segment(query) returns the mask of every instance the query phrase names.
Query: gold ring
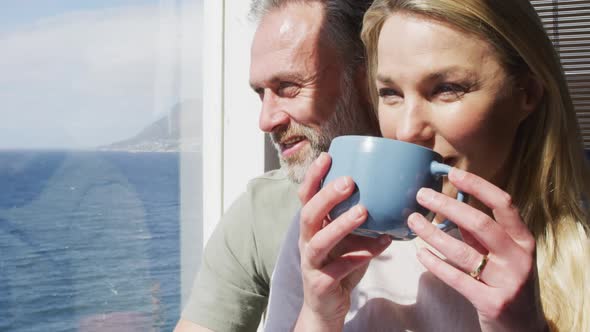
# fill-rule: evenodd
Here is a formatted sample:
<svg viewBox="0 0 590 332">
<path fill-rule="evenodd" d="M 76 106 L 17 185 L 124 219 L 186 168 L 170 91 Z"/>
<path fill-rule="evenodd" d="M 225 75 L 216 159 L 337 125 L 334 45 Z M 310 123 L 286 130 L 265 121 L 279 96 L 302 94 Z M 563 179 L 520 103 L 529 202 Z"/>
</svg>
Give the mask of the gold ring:
<svg viewBox="0 0 590 332">
<path fill-rule="evenodd" d="M 481 274 L 486 265 L 488 261 L 488 257 L 487 255 L 483 255 L 483 257 L 479 264 L 473 271 L 469 273 L 470 276 L 479 281 L 480 279 Z"/>
</svg>

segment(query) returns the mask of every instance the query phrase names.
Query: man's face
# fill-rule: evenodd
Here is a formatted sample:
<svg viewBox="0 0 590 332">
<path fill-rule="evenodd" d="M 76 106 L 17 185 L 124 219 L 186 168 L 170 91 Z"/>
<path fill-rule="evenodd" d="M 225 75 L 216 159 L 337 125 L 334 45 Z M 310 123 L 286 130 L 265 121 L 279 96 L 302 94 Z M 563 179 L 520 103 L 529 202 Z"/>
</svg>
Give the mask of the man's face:
<svg viewBox="0 0 590 332">
<path fill-rule="evenodd" d="M 291 179 L 296 182 L 301 182 L 307 168 L 322 151 L 327 151 L 331 141 L 336 136 L 361 132 L 367 133 L 370 125 L 356 91 L 353 87 L 353 69 L 344 70 L 345 66 L 340 62 L 337 54 L 333 47 L 320 38 L 320 29 L 324 21 L 323 6 L 317 2 L 312 4 L 293 4 L 266 14 L 262 19 L 255 34 L 251 52 L 250 83 L 255 92 L 259 95 L 262 103 L 259 124 L 261 130 L 269 133 L 278 151 L 281 165 L 286 168 Z"/>
</svg>

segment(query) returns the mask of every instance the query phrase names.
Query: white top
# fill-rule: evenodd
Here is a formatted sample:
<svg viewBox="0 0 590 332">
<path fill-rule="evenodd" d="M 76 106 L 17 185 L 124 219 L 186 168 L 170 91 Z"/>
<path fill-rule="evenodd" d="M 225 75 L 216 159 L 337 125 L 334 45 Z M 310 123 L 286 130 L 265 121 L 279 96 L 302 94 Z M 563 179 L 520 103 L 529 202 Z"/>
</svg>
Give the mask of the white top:
<svg viewBox="0 0 590 332">
<path fill-rule="evenodd" d="M 379 256 L 371 262 L 366 273 L 353 292 L 351 298 L 351 307 L 345 319 L 344 331 L 481 331 L 475 308 L 460 294 L 445 284 L 424 268 L 416 256 L 417 248 L 426 245 L 423 241 L 417 239 L 412 241 L 395 241 Z M 289 331 L 293 326 L 299 313 L 303 299 L 303 295 L 300 268 L 300 257 L 297 244 L 299 235 L 299 220 L 298 215 L 290 228 L 283 244 L 272 278 L 267 320 L 265 324 L 265 331 Z M 459 231 L 455 230 L 449 233 L 460 239 Z"/>
</svg>

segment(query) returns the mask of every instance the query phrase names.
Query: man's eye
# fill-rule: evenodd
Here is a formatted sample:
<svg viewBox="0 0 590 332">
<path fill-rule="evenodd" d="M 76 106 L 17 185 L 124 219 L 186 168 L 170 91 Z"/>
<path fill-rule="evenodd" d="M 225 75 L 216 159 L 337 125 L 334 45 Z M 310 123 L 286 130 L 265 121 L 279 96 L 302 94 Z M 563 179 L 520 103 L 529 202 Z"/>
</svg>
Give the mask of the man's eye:
<svg viewBox="0 0 590 332">
<path fill-rule="evenodd" d="M 278 90 L 278 94 L 283 97 L 287 97 L 287 98 L 296 96 L 299 90 L 299 86 L 297 84 L 290 82 L 280 82 Z"/>
<path fill-rule="evenodd" d="M 264 98 L 264 89 L 262 88 L 256 88 L 258 89 L 254 89 L 255 93 L 258 95 L 260 100 L 263 100 Z"/>
</svg>

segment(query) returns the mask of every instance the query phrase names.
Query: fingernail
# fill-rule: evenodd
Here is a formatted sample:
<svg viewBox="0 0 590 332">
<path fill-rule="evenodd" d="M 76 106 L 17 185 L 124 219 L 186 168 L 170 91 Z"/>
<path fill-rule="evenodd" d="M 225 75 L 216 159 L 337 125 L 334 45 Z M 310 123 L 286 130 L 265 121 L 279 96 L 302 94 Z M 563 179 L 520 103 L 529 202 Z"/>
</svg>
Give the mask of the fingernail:
<svg viewBox="0 0 590 332">
<path fill-rule="evenodd" d="M 340 192 L 345 192 L 346 190 L 349 186 L 349 179 L 346 177 L 342 177 L 338 179 L 337 179 L 334 187 L 335 187 L 336 190 Z"/>
<path fill-rule="evenodd" d="M 354 206 L 351 210 L 351 221 L 356 221 L 362 217 L 363 213 L 363 212 L 362 208 L 358 206 Z"/>
<path fill-rule="evenodd" d="M 317 159 L 316 159 L 315 163 L 318 165 L 323 165 L 325 162 L 327 158 L 326 154 L 325 152 L 321 152 Z"/>
<path fill-rule="evenodd" d="M 459 180 L 463 180 L 465 178 L 466 174 L 467 173 L 463 170 L 455 167 L 453 169 L 453 174 L 455 178 L 455 179 Z"/>
<path fill-rule="evenodd" d="M 409 226 L 415 231 L 419 231 L 423 229 L 425 225 L 422 219 L 417 213 L 414 213 L 409 216 L 408 221 Z"/>
<path fill-rule="evenodd" d="M 426 203 L 430 202 L 434 198 L 434 194 L 432 190 L 426 188 L 422 188 L 418 191 L 417 195 L 417 199 L 421 202 Z"/>
</svg>

